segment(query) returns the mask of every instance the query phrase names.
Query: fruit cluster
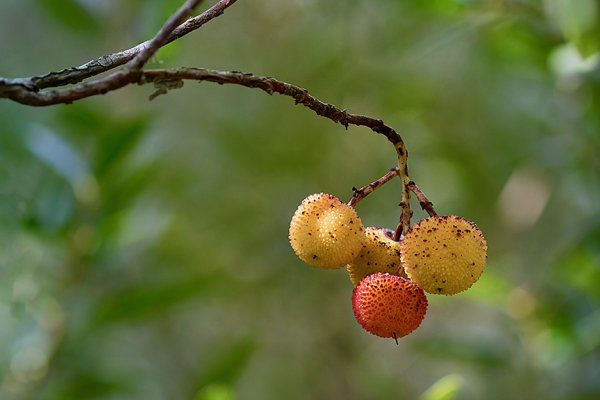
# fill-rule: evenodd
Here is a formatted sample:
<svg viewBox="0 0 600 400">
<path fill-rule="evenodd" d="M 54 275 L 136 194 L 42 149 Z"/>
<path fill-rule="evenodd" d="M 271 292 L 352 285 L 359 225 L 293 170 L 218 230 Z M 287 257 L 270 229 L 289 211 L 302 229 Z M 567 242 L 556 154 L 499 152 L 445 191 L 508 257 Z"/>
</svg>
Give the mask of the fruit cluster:
<svg viewBox="0 0 600 400">
<path fill-rule="evenodd" d="M 433 216 L 414 224 L 400 241 L 393 240 L 393 230 L 364 226 L 353 207 L 328 194 L 321 193 L 311 195 L 304 199 L 292 218 L 289 231 L 290 243 L 297 256 L 309 265 L 327 269 L 346 267 L 350 279 L 355 286 L 352 298 L 353 311 L 358 322 L 365 330 L 380 337 L 397 339 L 410 333 L 418 327 L 424 318 L 428 305 L 425 293 L 451 295 L 464 291 L 473 285 L 482 274 L 487 256 L 487 244 L 479 228 L 472 222 L 457 216 Z"/>
</svg>

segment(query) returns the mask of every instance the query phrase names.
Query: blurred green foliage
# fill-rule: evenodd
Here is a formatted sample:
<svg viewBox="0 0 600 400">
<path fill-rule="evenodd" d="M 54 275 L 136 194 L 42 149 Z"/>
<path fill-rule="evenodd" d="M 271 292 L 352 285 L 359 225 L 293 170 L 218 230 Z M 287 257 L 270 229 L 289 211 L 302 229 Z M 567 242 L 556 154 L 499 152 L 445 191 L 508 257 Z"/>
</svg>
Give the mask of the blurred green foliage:
<svg viewBox="0 0 600 400">
<path fill-rule="evenodd" d="M 132 87 L 71 105 L 37 109 L 0 101 L 0 399 L 185 399 L 208 400 L 255 399 L 600 399 L 600 2 L 592 0 L 376 0 L 267 0 L 260 2 L 238 2 L 221 17 L 160 52 L 149 67 L 199 66 L 269 75 L 306 87 L 318 98 L 354 112 L 381 118 L 402 133 L 410 151 L 410 175 L 433 200 L 440 214 L 458 214 L 478 222 L 489 242 L 489 262 L 483 277 L 470 291 L 452 298 L 429 296 L 430 308 L 422 327 L 398 343 L 368 335 L 354 321 L 350 301 L 352 286 L 344 271 L 322 272 L 308 267 L 294 257 L 287 241 L 288 220 L 303 197 L 322 190 L 349 199 L 352 186 L 360 186 L 384 174 L 394 163 L 394 149 L 382 138 L 363 128 L 344 129 L 283 98 L 244 88 L 191 83 L 149 102 L 150 87 Z M 146 40 L 181 1 L 84 1 L 5 0 L 0 3 L 0 76 L 19 77 L 62 69 Z M 399 187 L 390 182 L 357 206 L 366 225 L 394 227 L 399 215 Z"/>
</svg>

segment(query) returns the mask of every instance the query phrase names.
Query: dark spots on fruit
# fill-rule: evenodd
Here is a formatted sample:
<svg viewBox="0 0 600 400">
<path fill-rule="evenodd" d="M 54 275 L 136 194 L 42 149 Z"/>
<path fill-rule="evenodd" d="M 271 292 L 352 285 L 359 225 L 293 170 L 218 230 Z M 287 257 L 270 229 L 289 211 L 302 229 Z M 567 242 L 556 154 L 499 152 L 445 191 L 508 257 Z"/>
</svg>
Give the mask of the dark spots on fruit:
<svg viewBox="0 0 600 400">
<path fill-rule="evenodd" d="M 307 233 L 309 234 L 307 235 L 312 236 L 312 233 L 310 232 Z"/>
<path fill-rule="evenodd" d="M 437 289 L 438 293 L 442 293 L 443 289 L 439 287 Z"/>
<path fill-rule="evenodd" d="M 317 255 L 313 255 L 312 260 L 313 258 L 313 260 L 318 258 L 318 256 Z"/>
</svg>

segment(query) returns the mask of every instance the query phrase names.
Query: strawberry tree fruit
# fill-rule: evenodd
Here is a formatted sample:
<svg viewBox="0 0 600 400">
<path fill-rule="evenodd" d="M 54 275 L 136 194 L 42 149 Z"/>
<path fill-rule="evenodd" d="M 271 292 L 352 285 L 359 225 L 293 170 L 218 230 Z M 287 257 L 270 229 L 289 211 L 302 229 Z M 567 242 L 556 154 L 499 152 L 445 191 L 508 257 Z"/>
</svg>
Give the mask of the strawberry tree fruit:
<svg viewBox="0 0 600 400">
<path fill-rule="evenodd" d="M 472 222 L 458 216 L 433 216 L 423 220 L 412 226 L 401 242 L 402 263 L 409 279 L 417 284 L 429 293 L 451 295 L 461 292 L 469 288 L 479 279 L 483 272 L 487 257 L 487 245 L 481 230 Z"/>
<path fill-rule="evenodd" d="M 358 255 L 365 240 L 364 227 L 354 208 L 342 202 L 335 196 L 323 193 L 310 195 L 303 200 L 292 218 L 289 230 L 289 237 L 291 246 L 298 257 L 308 264 L 317 267 L 329 269 L 342 267 L 353 261 Z"/>
<path fill-rule="evenodd" d="M 382 273 L 374 273 L 363 278 L 353 291 L 352 304 L 355 317 L 361 326 L 367 331 L 377 336 L 396 339 L 407 335 L 419 327 L 426 313 L 428 304 L 424 291 L 417 284 L 399 276 Z"/>
<path fill-rule="evenodd" d="M 388 229 L 373 227 L 367 227 L 365 230 L 366 239 L 359 254 L 351 263 L 347 265 L 347 271 L 352 282 L 355 286 L 367 275 L 377 272 L 380 272 L 407 277 L 401 264 L 401 256 L 400 243 L 392 240 L 393 231 Z"/>
</svg>

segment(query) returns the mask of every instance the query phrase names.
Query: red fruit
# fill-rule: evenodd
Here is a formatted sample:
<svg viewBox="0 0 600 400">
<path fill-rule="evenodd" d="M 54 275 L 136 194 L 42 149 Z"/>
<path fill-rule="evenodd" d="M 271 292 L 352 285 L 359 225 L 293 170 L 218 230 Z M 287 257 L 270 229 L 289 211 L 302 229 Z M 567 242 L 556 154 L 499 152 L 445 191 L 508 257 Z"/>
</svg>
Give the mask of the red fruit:
<svg viewBox="0 0 600 400">
<path fill-rule="evenodd" d="M 399 338 L 405 336 L 415 330 L 421 323 L 425 315 L 428 303 L 424 291 L 414 283 L 401 277 L 384 273 L 377 273 L 366 276 L 353 290 L 352 303 L 355 316 L 360 325 L 367 331 L 377 336 L 388 338 Z"/>
</svg>

